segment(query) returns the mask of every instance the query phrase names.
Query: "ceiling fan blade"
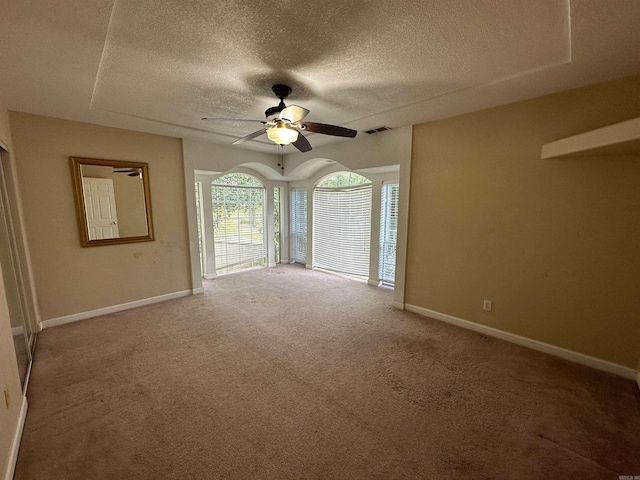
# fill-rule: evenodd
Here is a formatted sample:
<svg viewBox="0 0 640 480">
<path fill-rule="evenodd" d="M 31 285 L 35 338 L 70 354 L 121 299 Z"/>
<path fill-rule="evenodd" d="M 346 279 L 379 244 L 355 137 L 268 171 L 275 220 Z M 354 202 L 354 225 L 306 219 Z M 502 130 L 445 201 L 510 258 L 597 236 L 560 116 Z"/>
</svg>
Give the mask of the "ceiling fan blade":
<svg viewBox="0 0 640 480">
<path fill-rule="evenodd" d="M 203 117 L 200 119 L 204 121 L 211 120 L 229 121 L 238 122 L 249 122 L 265 124 L 267 123 L 265 121 L 249 119 L 228 118 L 222 117 Z"/>
<path fill-rule="evenodd" d="M 267 129 L 261 129 L 246 136 L 239 139 L 232 143 L 233 145 L 237 145 L 253 139 L 265 133 Z"/>
<path fill-rule="evenodd" d="M 291 105 L 291 106 L 284 108 L 280 113 L 279 117 L 281 120 L 285 120 L 291 123 L 294 123 L 299 121 L 306 117 L 309 113 L 309 110 L 295 105 Z"/>
<path fill-rule="evenodd" d="M 300 151 L 303 152 L 307 152 L 313 149 L 306 137 L 300 133 L 298 135 L 298 139 L 294 142 L 291 144 L 295 147 Z"/>
<path fill-rule="evenodd" d="M 299 122 L 299 124 L 303 130 L 310 132 L 323 134 L 328 135 L 346 137 L 352 138 L 357 135 L 357 131 L 352 129 L 347 128 L 334 125 L 310 122 Z"/>
</svg>

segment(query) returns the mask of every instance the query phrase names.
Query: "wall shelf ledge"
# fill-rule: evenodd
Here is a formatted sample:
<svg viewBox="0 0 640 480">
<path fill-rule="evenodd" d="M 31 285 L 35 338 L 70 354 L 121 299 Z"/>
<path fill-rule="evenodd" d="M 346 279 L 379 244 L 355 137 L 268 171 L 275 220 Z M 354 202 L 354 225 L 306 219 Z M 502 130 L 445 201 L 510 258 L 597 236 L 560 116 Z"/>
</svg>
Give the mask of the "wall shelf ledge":
<svg viewBox="0 0 640 480">
<path fill-rule="evenodd" d="M 547 159 L 564 157 L 608 155 L 617 154 L 629 154 L 640 153 L 640 117 L 593 130 L 547 143 L 542 146 L 541 159 Z"/>
</svg>

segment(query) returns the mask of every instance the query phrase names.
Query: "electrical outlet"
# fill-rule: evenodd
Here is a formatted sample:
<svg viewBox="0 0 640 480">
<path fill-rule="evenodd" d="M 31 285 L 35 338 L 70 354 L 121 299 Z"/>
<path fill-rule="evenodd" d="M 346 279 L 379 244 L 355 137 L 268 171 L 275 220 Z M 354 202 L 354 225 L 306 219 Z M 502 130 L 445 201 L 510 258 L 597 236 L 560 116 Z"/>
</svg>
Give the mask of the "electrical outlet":
<svg viewBox="0 0 640 480">
<path fill-rule="evenodd" d="M 491 312 L 492 310 L 492 301 L 490 300 L 486 300 L 486 298 L 483 302 L 483 310 L 486 311 Z"/>
<path fill-rule="evenodd" d="M 4 389 L 4 394 L 6 406 L 7 410 L 8 409 L 10 405 L 10 396 L 9 389 L 8 387 Z"/>
</svg>

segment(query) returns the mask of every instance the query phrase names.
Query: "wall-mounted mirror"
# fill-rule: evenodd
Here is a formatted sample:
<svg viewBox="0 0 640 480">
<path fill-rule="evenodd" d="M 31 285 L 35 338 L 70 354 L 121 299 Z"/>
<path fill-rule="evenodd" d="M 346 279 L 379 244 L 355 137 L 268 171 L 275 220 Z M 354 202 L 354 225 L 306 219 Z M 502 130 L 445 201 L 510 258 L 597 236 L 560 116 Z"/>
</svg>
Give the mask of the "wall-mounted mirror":
<svg viewBox="0 0 640 480">
<path fill-rule="evenodd" d="M 151 212 L 148 163 L 136 162 L 70 157 L 72 168 L 79 228 L 82 246 L 94 246 L 149 241 L 154 240 Z"/>
</svg>

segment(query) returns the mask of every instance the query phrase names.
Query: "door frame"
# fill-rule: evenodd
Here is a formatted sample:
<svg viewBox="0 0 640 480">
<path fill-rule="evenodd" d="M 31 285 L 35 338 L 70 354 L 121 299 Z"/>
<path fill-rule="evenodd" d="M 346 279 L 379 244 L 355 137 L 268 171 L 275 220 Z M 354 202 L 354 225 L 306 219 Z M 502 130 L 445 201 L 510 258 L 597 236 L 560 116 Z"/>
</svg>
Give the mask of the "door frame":
<svg viewBox="0 0 640 480">
<path fill-rule="evenodd" d="M 17 188 L 15 183 L 11 183 L 14 179 L 10 153 L 2 143 L 0 143 L 0 192 L 9 242 L 10 255 L 15 276 L 15 281 L 22 313 L 23 332 L 28 352 L 29 361 L 24 379 L 21 378 L 23 394 L 26 394 L 33 362 L 33 356 L 37 339 L 38 325 L 32 315 L 35 306 L 31 303 L 29 294 L 31 285 L 30 270 L 27 266 L 27 274 L 25 275 L 21 253 L 21 245 L 26 253 L 26 245 L 22 243 L 18 231 L 24 235 L 20 214 L 19 203 L 15 196 Z"/>
</svg>

